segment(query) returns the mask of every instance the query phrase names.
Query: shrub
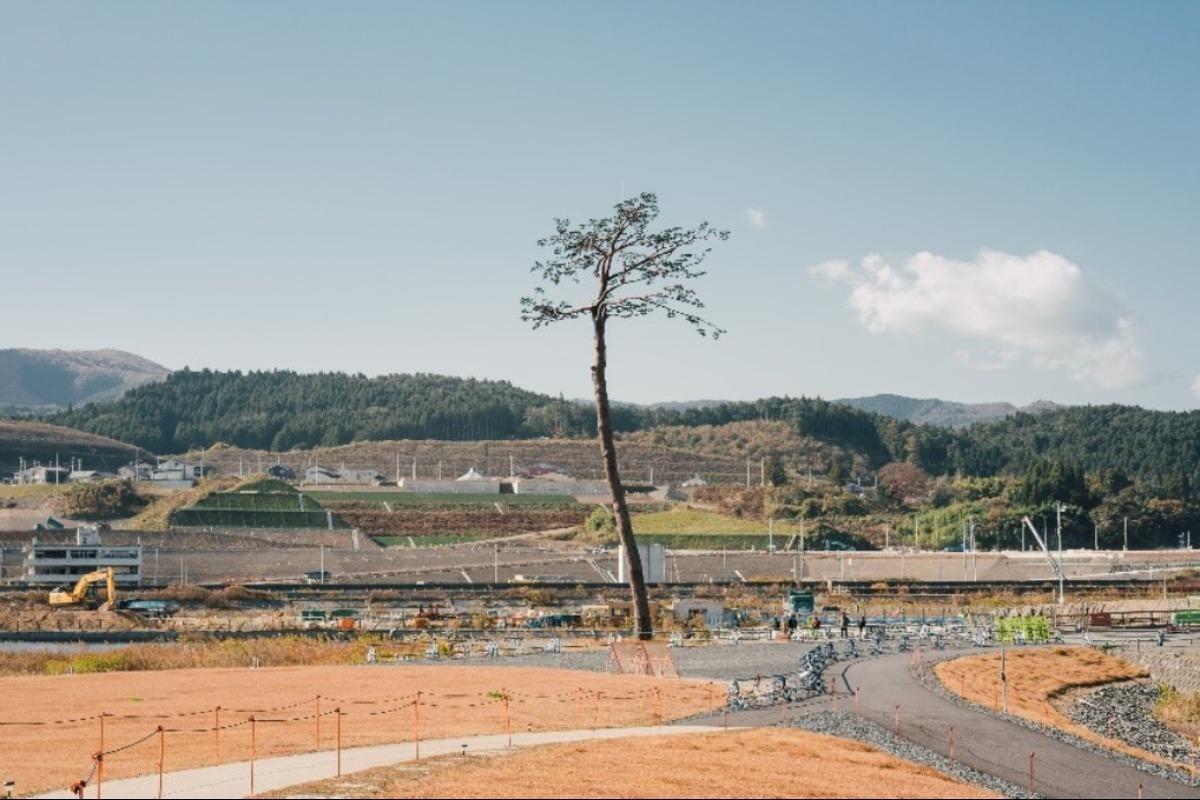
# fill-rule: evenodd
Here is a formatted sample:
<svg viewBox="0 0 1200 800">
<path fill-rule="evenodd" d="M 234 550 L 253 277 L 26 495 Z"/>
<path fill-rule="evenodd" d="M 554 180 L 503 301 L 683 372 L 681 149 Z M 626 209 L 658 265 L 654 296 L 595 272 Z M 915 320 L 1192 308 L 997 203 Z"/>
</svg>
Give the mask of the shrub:
<svg viewBox="0 0 1200 800">
<path fill-rule="evenodd" d="M 59 512 L 67 517 L 84 520 L 102 520 L 130 516 L 142 508 L 147 502 L 135 492 L 130 480 L 112 480 L 97 482 L 80 482 L 69 484 L 59 501 Z"/>
</svg>

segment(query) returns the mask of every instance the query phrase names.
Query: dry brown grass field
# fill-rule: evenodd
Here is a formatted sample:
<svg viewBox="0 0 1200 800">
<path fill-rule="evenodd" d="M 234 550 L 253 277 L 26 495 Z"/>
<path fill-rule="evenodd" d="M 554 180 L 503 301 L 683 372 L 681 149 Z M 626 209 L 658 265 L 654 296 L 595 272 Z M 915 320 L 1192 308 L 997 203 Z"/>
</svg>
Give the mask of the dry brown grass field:
<svg viewBox="0 0 1200 800">
<path fill-rule="evenodd" d="M 509 724 L 517 731 L 653 725 L 657 707 L 668 721 L 716 707 L 724 698 L 724 686 L 699 681 L 658 679 L 561 670 L 493 667 L 379 665 L 204 669 L 1 678 L 0 761 L 20 794 L 67 787 L 91 772 L 91 755 L 100 748 L 100 714 L 104 712 L 104 750 L 122 747 L 150 735 L 149 740 L 105 758 L 105 780 L 152 773 L 158 758 L 156 727 L 164 726 L 167 771 L 248 759 L 250 751 L 250 716 L 256 716 L 256 753 L 261 758 L 317 750 L 317 695 L 321 694 L 321 749 L 333 748 L 336 722 L 331 712 L 338 706 L 343 712 L 341 727 L 344 747 L 409 741 L 413 733 L 413 697 L 421 691 L 421 737 L 427 739 L 505 731 L 504 709 L 493 693 L 509 694 Z"/>
<path fill-rule="evenodd" d="M 501 797 L 505 798 L 602 797 L 872 797 L 973 798 L 998 796 L 974 786 L 961 783 L 931 769 L 898 759 L 857 742 L 802 731 L 767 728 L 719 733 L 564 744 L 517 750 L 503 756 L 446 757 L 415 764 L 383 768 L 276 792 L 273 797 L 357 797 L 364 798 Z"/>
</svg>

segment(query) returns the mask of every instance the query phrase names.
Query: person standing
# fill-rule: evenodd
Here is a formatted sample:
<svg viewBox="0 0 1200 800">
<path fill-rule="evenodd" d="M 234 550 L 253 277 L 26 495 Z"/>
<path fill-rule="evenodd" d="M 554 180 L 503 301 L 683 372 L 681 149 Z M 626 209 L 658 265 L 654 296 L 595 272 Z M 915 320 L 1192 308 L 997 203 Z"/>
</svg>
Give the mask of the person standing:
<svg viewBox="0 0 1200 800">
<path fill-rule="evenodd" d="M 848 638 L 848 631 L 850 623 L 850 620 L 847 613 L 844 610 L 842 613 L 840 631 L 842 639 Z"/>
<path fill-rule="evenodd" d="M 865 639 L 865 631 L 867 623 L 866 619 L 865 614 L 862 614 L 858 623 L 859 637 L 860 641 L 861 640 Z"/>
</svg>

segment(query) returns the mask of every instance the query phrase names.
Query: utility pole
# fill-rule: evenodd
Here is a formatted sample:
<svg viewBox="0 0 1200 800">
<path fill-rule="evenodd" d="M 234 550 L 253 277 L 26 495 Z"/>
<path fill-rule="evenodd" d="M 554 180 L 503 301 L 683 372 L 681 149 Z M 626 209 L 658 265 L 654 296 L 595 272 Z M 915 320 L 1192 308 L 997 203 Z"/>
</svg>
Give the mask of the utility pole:
<svg viewBox="0 0 1200 800">
<path fill-rule="evenodd" d="M 968 551 L 967 540 L 967 534 L 966 521 L 965 518 L 961 520 L 962 547 L 963 561 L 962 560 L 964 575 L 965 575 L 967 564 L 967 555 Z"/>
<path fill-rule="evenodd" d="M 765 473 L 765 457 L 760 459 L 760 486 L 766 486 Z"/>
<path fill-rule="evenodd" d="M 417 479 L 417 459 L 415 455 L 414 455 L 412 463 L 412 478 L 415 482 Z"/>
<path fill-rule="evenodd" d="M 769 517 L 768 521 L 769 525 L 769 536 L 768 551 L 772 553 L 774 552 L 773 535 L 773 517 Z"/>
<path fill-rule="evenodd" d="M 805 528 L 803 519 L 801 519 L 800 524 L 800 578 L 803 579 L 804 575 L 804 563 L 806 544 Z"/>
<path fill-rule="evenodd" d="M 1123 550 L 1128 551 L 1128 519 L 1127 515 L 1124 519 L 1124 533 Z"/>
<path fill-rule="evenodd" d="M 1060 563 L 1062 559 L 1062 512 L 1065 508 L 1063 504 L 1061 502 L 1056 503 L 1057 525 L 1057 547 Z"/>
<path fill-rule="evenodd" d="M 398 486 L 401 484 L 400 465 L 400 454 L 398 450 L 395 459 L 396 463 L 395 466 L 396 482 Z"/>
<path fill-rule="evenodd" d="M 1094 521 L 1094 551 L 1099 551 L 1098 542 L 1098 522 Z"/>
<path fill-rule="evenodd" d="M 746 459 L 746 487 L 749 488 L 751 484 L 751 463 L 750 459 Z"/>
<path fill-rule="evenodd" d="M 973 517 L 970 521 L 970 537 L 972 557 L 973 576 L 973 580 L 977 582 L 978 575 L 977 552 L 975 534 L 975 523 Z"/>
</svg>

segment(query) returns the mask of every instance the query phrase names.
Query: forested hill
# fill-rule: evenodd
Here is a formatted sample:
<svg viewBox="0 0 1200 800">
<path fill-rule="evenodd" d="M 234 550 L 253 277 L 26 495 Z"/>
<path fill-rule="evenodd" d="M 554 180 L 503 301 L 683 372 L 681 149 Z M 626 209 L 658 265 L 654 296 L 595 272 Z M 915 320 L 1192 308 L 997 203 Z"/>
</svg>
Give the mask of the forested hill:
<svg viewBox="0 0 1200 800">
<path fill-rule="evenodd" d="M 589 404 L 527 391 L 501 381 L 484 381 L 425 374 L 370 377 L 338 373 L 302 374 L 284 371 L 243 373 L 182 370 L 161 382 L 133 389 L 118 401 L 85 406 L 48 416 L 46 421 L 133 443 L 157 453 L 173 453 L 223 442 L 241 447 L 281 451 L 362 441 L 403 439 L 480 440 L 594 435 L 595 415 Z M 1036 414 L 1019 413 L 1004 419 L 959 430 L 916 424 L 817 399 L 784 397 L 690 408 L 653 408 L 622 405 L 613 409 L 614 427 L 625 432 L 663 426 L 715 425 L 758 419 L 789 422 L 799 434 L 833 444 L 877 467 L 890 461 L 910 461 L 932 474 L 985 475 L 1022 472 L 1034 461 L 1051 459 L 1072 462 L 1091 472 L 1114 468 L 1144 479 L 1183 474 L 1200 478 L 1200 412 L 1161 412 L 1121 406 L 1072 407 Z"/>
<path fill-rule="evenodd" d="M 246 447 L 278 451 L 373 440 L 410 439 L 470 440 L 584 436 L 595 435 L 595 413 L 590 404 L 527 391 L 501 381 L 485 381 L 425 374 L 369 377 L 339 373 L 300 374 L 284 371 L 242 373 L 181 370 L 159 383 L 134 389 L 117 402 L 87 405 L 48 416 L 46 421 L 138 444 L 156 453 L 179 452 L 220 442 Z M 718 425 L 730 422 L 760 419 L 793 422 L 799 432 L 843 445 L 876 463 L 890 458 L 877 430 L 882 418 L 821 400 L 773 398 L 760 401 L 674 409 L 621 405 L 613 408 L 614 427 L 623 433 L 663 425 Z"/>
<path fill-rule="evenodd" d="M 1080 465 L 1089 471 L 1108 469 L 1124 471 L 1128 475 L 1149 478 L 1176 476 L 1181 473 L 1200 481 L 1200 410 L 1181 412 L 1153 411 L 1131 406 L 1106 405 L 1069 407 L 1036 414 L 1020 413 L 998 421 L 973 426 L 958 434 L 965 443 L 971 474 L 1020 473 L 1037 461 L 1054 460 Z"/>
</svg>

